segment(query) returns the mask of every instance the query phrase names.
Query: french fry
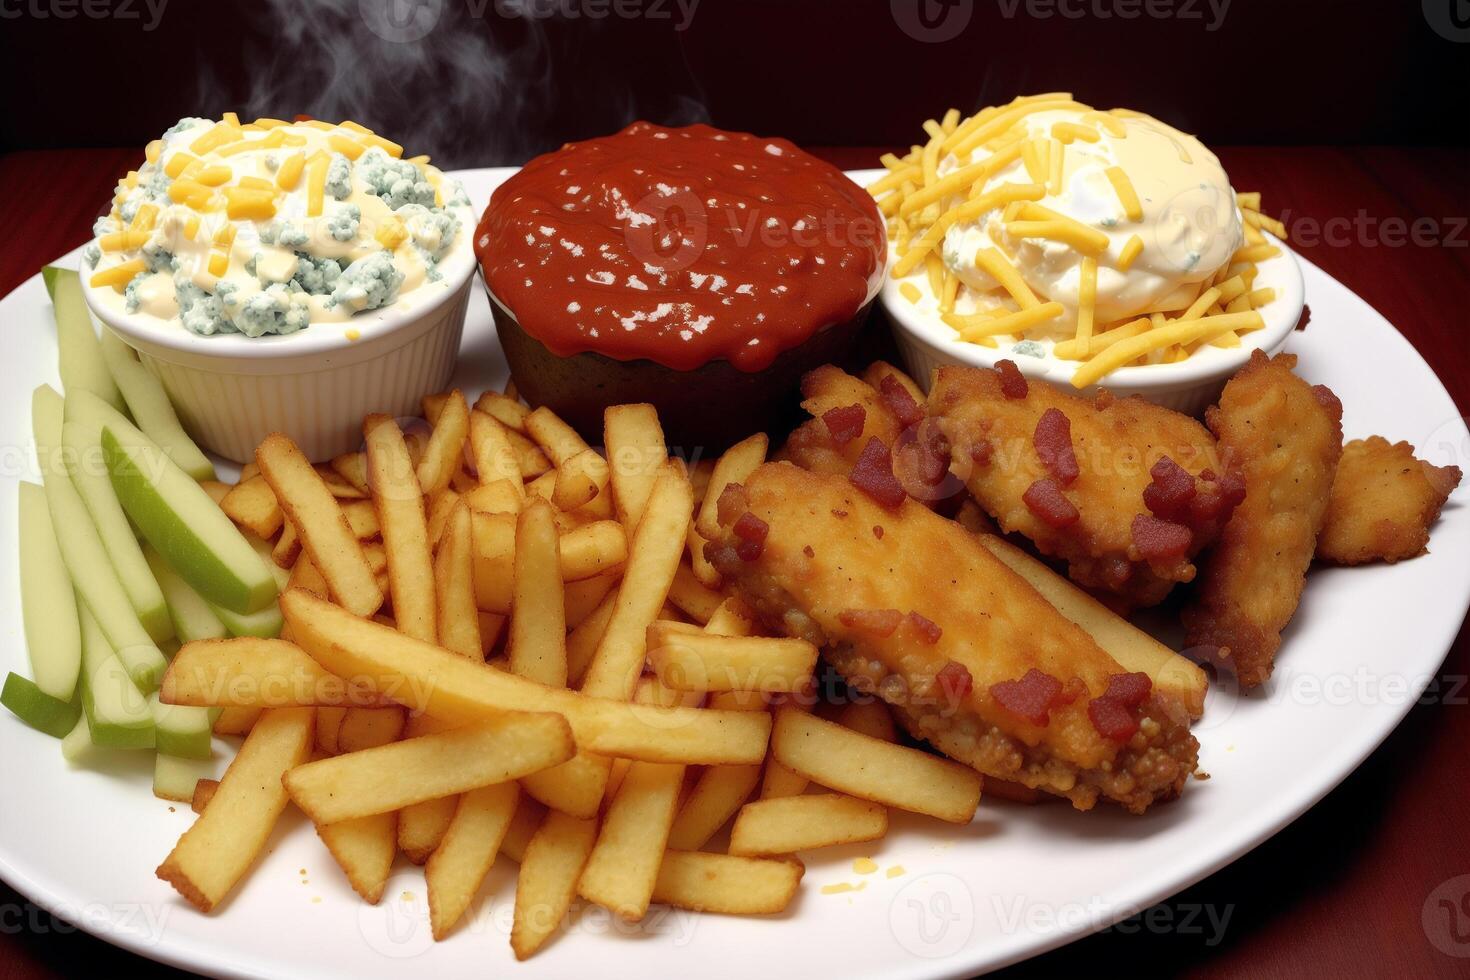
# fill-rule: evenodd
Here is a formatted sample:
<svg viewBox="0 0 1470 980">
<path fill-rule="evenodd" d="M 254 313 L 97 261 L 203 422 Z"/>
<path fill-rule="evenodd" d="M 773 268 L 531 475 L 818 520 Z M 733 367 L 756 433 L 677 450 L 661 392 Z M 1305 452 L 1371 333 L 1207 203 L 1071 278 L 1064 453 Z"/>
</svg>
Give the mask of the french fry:
<svg viewBox="0 0 1470 980">
<path fill-rule="evenodd" d="M 615 521 L 603 520 L 585 524 L 560 536 L 559 552 L 562 556 L 562 579 L 569 582 L 602 575 L 619 569 L 627 561 L 628 543 L 623 527 Z"/>
<path fill-rule="evenodd" d="M 202 814 L 209 803 L 213 798 L 220 784 L 219 780 L 206 778 L 196 781 L 193 795 L 191 799 L 191 809 L 197 814 Z"/>
<path fill-rule="evenodd" d="M 604 434 L 617 520 L 631 533 L 637 526 L 654 483 L 668 456 L 663 432 L 656 410 L 650 404 L 629 404 L 607 407 L 604 412 Z"/>
<path fill-rule="evenodd" d="M 669 835 L 667 847 L 681 851 L 698 851 L 736 814 L 758 785 L 761 778 L 761 765 L 753 765 L 708 767 L 702 773 L 682 804 Z"/>
<path fill-rule="evenodd" d="M 745 856 L 768 856 L 877 839 L 887 834 L 889 817 L 883 806 L 841 794 L 800 795 L 759 801 L 747 804 L 740 810 L 731 833 L 729 854 Z"/>
<path fill-rule="evenodd" d="M 513 590 L 516 516 L 512 514 L 473 513 L 472 518 L 476 598 L 477 607 L 489 612 L 509 613 Z M 561 535 L 559 547 L 563 581 L 574 582 L 615 572 L 626 561 L 627 545 L 621 526 L 612 521 L 598 521 Z"/>
<path fill-rule="evenodd" d="M 805 867 L 794 859 L 770 860 L 709 853 L 670 850 L 664 855 L 651 901 L 691 911 L 741 915 L 768 915 L 783 912 L 794 897 Z"/>
<path fill-rule="evenodd" d="M 807 777 L 785 766 L 772 757 L 768 759 L 764 769 L 760 794 L 761 800 L 793 796 L 804 793 L 811 782 Z"/>
<path fill-rule="evenodd" d="M 885 704 L 879 700 L 851 701 L 839 711 L 835 720 L 843 726 L 871 737 L 887 742 L 897 742 L 897 731 L 892 715 Z"/>
<path fill-rule="evenodd" d="M 525 849 L 545 818 L 547 809 L 537 801 L 523 793 L 520 798 L 514 814 L 500 846 L 500 852 L 518 863 L 523 860 Z"/>
<path fill-rule="evenodd" d="M 202 480 L 199 485 L 214 502 L 218 505 L 233 488 L 234 485 L 225 483 L 215 480 Z"/>
<path fill-rule="evenodd" d="M 692 509 L 691 490 L 682 473 L 666 467 L 656 480 L 630 549 L 616 608 L 583 679 L 582 690 L 593 697 L 629 699 L 645 661 L 648 626 L 653 622 L 666 598 L 678 564 Z"/>
<path fill-rule="evenodd" d="M 462 499 L 460 494 L 451 488 L 446 488 L 430 500 L 428 506 L 427 529 L 431 547 L 437 548 L 441 540 L 445 525 L 456 504 Z"/>
<path fill-rule="evenodd" d="M 1200 718 L 1209 681 L 1203 669 L 1136 627 L 1043 563 L 1004 539 L 994 535 L 980 535 L 979 540 L 991 553 L 1020 575 L 1065 617 L 1078 625 L 1126 671 L 1147 673 L 1152 679 L 1155 689 L 1177 698 L 1193 718 Z"/>
<path fill-rule="evenodd" d="M 438 392 L 424 395 L 421 400 L 421 408 L 425 419 L 432 425 L 437 425 L 440 416 L 445 406 L 449 401 L 451 393 L 447 392 Z"/>
<path fill-rule="evenodd" d="M 294 527 L 290 522 L 283 519 L 281 532 L 271 551 L 272 561 L 280 568 L 291 568 L 299 557 L 301 550 L 301 541 Z"/>
<path fill-rule="evenodd" d="M 437 848 L 427 862 L 425 872 L 432 935 L 437 940 L 442 940 L 460 919 L 474 897 L 495 859 L 516 812 L 520 793 L 516 782 L 505 782 L 468 791 L 460 797 L 453 819 Z"/>
<path fill-rule="evenodd" d="M 508 479 L 477 486 L 463 496 L 464 501 L 472 511 L 489 514 L 518 514 L 526 502 L 524 489 L 516 486 L 514 481 Z"/>
<path fill-rule="evenodd" d="M 525 483 L 525 488 L 528 496 L 535 496 L 551 502 L 554 491 L 555 481 L 555 473 L 553 469 Z"/>
<path fill-rule="evenodd" d="M 700 582 L 712 589 L 720 587 L 720 576 L 705 558 L 703 552 L 703 544 L 719 534 L 717 507 L 719 497 L 730 483 L 739 483 L 765 461 L 770 439 L 763 433 L 757 433 L 729 448 L 715 464 L 700 505 L 697 519 L 688 535 L 689 549 L 693 573 Z"/>
<path fill-rule="evenodd" d="M 369 491 L 366 462 L 366 453 L 359 451 L 340 455 L 332 459 L 329 465 L 335 471 L 346 481 L 366 496 Z"/>
<path fill-rule="evenodd" d="M 483 658 L 478 611 L 476 607 L 473 576 L 471 516 L 468 507 L 461 502 L 450 516 L 443 539 L 434 558 L 435 589 L 439 638 L 444 647 L 467 657 Z M 560 595 L 559 580 L 556 591 Z"/>
<path fill-rule="evenodd" d="M 599 608 L 616 586 L 620 578 L 620 572 L 613 571 L 581 580 L 566 582 L 564 588 L 564 599 L 566 622 L 569 630 L 574 630 Z"/>
<path fill-rule="evenodd" d="M 552 501 L 560 510 L 573 511 L 588 504 L 607 489 L 610 479 L 609 467 L 605 459 L 594 450 L 586 449 L 571 457 L 558 467 L 553 492 Z"/>
<path fill-rule="evenodd" d="M 417 479 L 423 493 L 431 497 L 446 489 L 461 460 L 469 431 L 469 409 L 462 393 L 456 389 L 448 394 L 444 405 L 434 422 L 434 428 L 417 468 Z"/>
<path fill-rule="evenodd" d="M 507 622 L 507 616 L 499 614 L 477 611 L 477 617 L 482 649 L 482 656 L 488 658 L 496 646 Z"/>
<path fill-rule="evenodd" d="M 502 480 L 508 481 L 513 488 L 521 487 L 522 470 L 515 452 L 507 436 L 507 430 L 495 419 L 483 413 L 470 412 L 469 440 L 479 485 L 487 485 Z"/>
<path fill-rule="evenodd" d="M 214 734 L 224 736 L 241 736 L 248 735 L 264 709 L 258 707 L 246 708 L 237 708 L 223 707 L 211 728 Z"/>
<path fill-rule="evenodd" d="M 691 567 L 681 563 L 676 573 L 667 600 L 698 623 L 705 624 L 725 600 L 725 595 L 707 587 L 696 578 Z"/>
<path fill-rule="evenodd" d="M 708 697 L 707 702 L 708 707 L 719 710 L 764 711 L 769 707 L 767 696 L 759 692 L 743 691 L 712 692 Z"/>
<path fill-rule="evenodd" d="M 561 763 L 572 756 L 576 745 L 564 720 L 550 713 L 505 713 L 499 718 L 297 766 L 286 775 L 285 784 L 293 802 L 316 822 L 326 824 L 379 813 L 513 779 Z"/>
<path fill-rule="evenodd" d="M 478 399 L 474 407 L 477 410 L 493 417 L 507 428 L 524 434 L 526 421 L 531 410 L 512 397 L 493 391 L 486 391 Z"/>
<path fill-rule="evenodd" d="M 437 849 L 451 824 L 460 799 L 459 795 L 446 795 L 420 801 L 404 806 L 397 816 L 397 846 L 413 864 L 423 865 Z M 404 735 L 411 739 L 448 731 L 452 727 L 430 716 L 420 714 L 409 718 Z"/>
<path fill-rule="evenodd" d="M 591 753 L 661 762 L 711 765 L 756 763 L 764 758 L 772 721 L 765 712 L 733 712 L 627 704 L 540 685 L 422 642 L 350 613 L 305 591 L 295 590 L 281 596 L 282 611 L 299 645 L 325 669 L 361 684 L 415 711 L 425 711 L 449 724 L 469 724 L 506 711 L 542 711 L 560 713 L 573 728 L 578 746 Z"/>
<path fill-rule="evenodd" d="M 534 410 L 526 417 L 525 431 L 545 453 L 556 467 L 562 467 L 573 457 L 589 449 L 588 445 L 574 429 L 547 407 L 542 407 Z"/>
<path fill-rule="evenodd" d="M 348 709 L 344 707 L 325 707 L 316 709 L 317 715 L 315 725 L 315 744 L 318 751 L 328 755 L 336 755 L 339 750 L 339 735 L 342 723 Z"/>
<path fill-rule="evenodd" d="M 566 643 L 568 674 L 568 684 L 575 688 L 580 688 L 587 669 L 617 607 L 617 593 L 611 593 L 586 617 L 568 635 Z"/>
<path fill-rule="evenodd" d="M 314 711 L 304 708 L 274 709 L 263 714 L 226 771 L 205 811 L 185 833 L 155 873 L 200 910 L 208 913 L 233 889 L 259 855 L 288 800 L 281 776 L 301 764 L 310 754 L 313 738 Z"/>
<path fill-rule="evenodd" d="M 705 624 L 705 631 L 713 634 L 729 636 L 755 636 L 756 626 L 752 612 L 739 598 L 731 597 L 723 600 L 720 606 L 713 611 Z"/>
<path fill-rule="evenodd" d="M 314 467 L 328 489 L 334 497 L 343 500 L 356 500 L 363 499 L 368 495 L 354 485 L 329 465 L 319 465 Z"/>
<path fill-rule="evenodd" d="M 400 706 L 374 708 L 356 707 L 346 709 L 338 726 L 336 741 L 336 754 L 347 754 L 387 744 L 404 736 L 406 729 L 405 712 Z"/>
<path fill-rule="evenodd" d="M 369 482 L 388 560 L 387 565 L 395 621 L 399 630 L 429 643 L 437 642 L 437 615 L 434 578 L 422 494 L 401 430 L 390 416 L 368 415 L 363 424 L 368 462 Z"/>
<path fill-rule="evenodd" d="M 185 644 L 175 655 L 160 684 L 161 703 L 230 708 L 294 707 L 381 706 L 384 702 L 378 693 L 363 685 L 351 684 L 325 669 L 295 644 L 277 639 L 242 637 L 195 641 Z"/>
<path fill-rule="evenodd" d="M 299 588 L 325 599 L 330 598 L 330 589 L 324 577 L 308 555 L 302 553 L 293 566 L 287 584 L 286 589 Z M 371 575 L 371 567 L 368 570 Z"/>
<path fill-rule="evenodd" d="M 317 834 L 347 876 L 350 885 L 368 904 L 376 904 L 382 896 L 397 850 L 397 814 L 391 811 L 333 823 L 315 825 Z M 402 732 L 404 721 L 402 710 L 396 709 L 373 709 L 372 714 L 388 723 L 373 726 L 368 737 L 349 751 L 358 751 L 392 743 Z M 318 709 L 318 720 L 323 709 Z M 358 709 L 358 714 L 368 713 Z M 349 739 L 356 737 L 349 732 Z"/>
<path fill-rule="evenodd" d="M 544 452 L 527 436 L 513 429 L 506 429 L 504 433 L 515 459 L 521 477 L 525 480 L 533 480 L 552 471 L 551 462 Z"/>
<path fill-rule="evenodd" d="M 706 495 L 716 464 L 716 460 L 705 458 L 692 462 L 686 467 L 694 493 L 695 507 L 700 507 Z"/>
<path fill-rule="evenodd" d="M 367 562 L 357 538 L 349 526 L 336 500 L 302 453 L 288 437 L 278 433 L 268 436 L 257 449 L 256 456 L 260 469 L 281 507 L 301 536 L 304 551 L 326 584 L 332 597 L 346 609 L 358 615 L 372 615 L 382 605 L 383 595 Z"/>
<path fill-rule="evenodd" d="M 604 816 L 598 836 L 578 883 L 578 894 L 628 921 L 637 922 L 646 914 L 677 807 L 685 769 L 683 765 L 632 762 Z"/>
<path fill-rule="evenodd" d="M 508 651 L 511 671 L 551 687 L 566 687 L 567 678 L 566 628 L 559 538 L 551 506 L 539 500 L 530 503 L 519 516 L 517 524 L 513 600 Z"/>
<path fill-rule="evenodd" d="M 220 508 L 238 525 L 247 529 L 262 539 L 270 539 L 280 530 L 283 519 L 282 510 L 269 484 L 259 475 L 234 486 L 219 503 Z"/>
<path fill-rule="evenodd" d="M 594 844 L 597 828 L 595 820 L 582 820 L 551 810 L 524 850 L 517 882 L 510 943 L 517 959 L 524 960 L 536 952 L 560 925 L 572 901 L 580 875 Z"/>
<path fill-rule="evenodd" d="M 786 705 L 776 708 L 771 747 L 772 758 L 818 784 L 859 798 L 961 824 L 971 821 L 980 798 L 981 776 L 971 768 L 911 748 L 878 740 Z"/>
<path fill-rule="evenodd" d="M 695 691 L 728 691 L 795 692 L 808 682 L 815 668 L 818 652 L 816 647 L 806 641 L 792 638 L 732 637 L 679 628 L 677 624 L 655 622 L 647 630 L 648 661 L 661 680 L 675 689 Z"/>
</svg>

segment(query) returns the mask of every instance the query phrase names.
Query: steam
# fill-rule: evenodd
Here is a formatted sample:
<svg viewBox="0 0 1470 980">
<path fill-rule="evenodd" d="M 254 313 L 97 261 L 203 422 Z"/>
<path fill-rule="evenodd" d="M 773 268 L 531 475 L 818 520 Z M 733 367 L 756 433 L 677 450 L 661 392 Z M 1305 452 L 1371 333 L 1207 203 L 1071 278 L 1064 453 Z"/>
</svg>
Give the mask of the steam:
<svg viewBox="0 0 1470 980">
<path fill-rule="evenodd" d="M 403 144 L 409 154 L 428 152 L 444 168 L 519 163 L 568 139 L 603 133 L 554 134 L 549 122 L 559 94 L 583 102 L 594 98 L 614 128 L 642 116 L 643 109 L 627 81 L 599 78 L 596 85 L 558 93 L 553 76 L 553 52 L 547 38 L 547 23 L 536 17 L 516 17 L 514 23 L 484 23 L 497 17 L 497 4 L 479 0 L 261 0 L 255 37 L 264 35 L 269 41 L 247 40 L 243 59 L 249 73 L 249 92 L 232 91 L 207 64 L 201 68 L 197 111 L 212 115 L 234 108 L 244 117 L 305 115 L 333 121 L 351 118 Z M 704 120 L 705 108 L 692 98 L 672 94 L 660 99 L 656 121 L 675 124 Z M 599 29 L 596 22 L 583 22 L 589 34 Z M 496 35 L 516 36 L 514 44 Z"/>
</svg>

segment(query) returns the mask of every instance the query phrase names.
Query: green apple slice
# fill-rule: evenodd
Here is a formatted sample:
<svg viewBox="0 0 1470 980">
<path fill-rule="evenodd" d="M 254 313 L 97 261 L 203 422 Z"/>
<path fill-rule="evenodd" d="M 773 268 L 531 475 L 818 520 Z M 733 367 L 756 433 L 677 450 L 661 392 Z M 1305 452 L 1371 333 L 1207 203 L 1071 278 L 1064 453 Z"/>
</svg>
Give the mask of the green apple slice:
<svg viewBox="0 0 1470 980">
<path fill-rule="evenodd" d="M 154 744 L 155 722 L 148 698 L 134 684 L 98 622 L 84 605 L 81 614 L 82 658 L 81 693 L 91 738 L 94 744 L 117 748 L 151 748 Z"/>
<path fill-rule="evenodd" d="M 186 643 L 198 640 L 219 639 L 229 635 L 225 626 L 207 602 L 186 582 L 150 546 L 144 545 L 144 556 L 162 590 L 178 639 Z"/>
<path fill-rule="evenodd" d="M 58 452 L 61 442 L 65 410 L 63 397 L 49 386 L 42 384 L 32 391 L 32 424 L 38 463 L 43 480 L 52 472 L 65 474 L 64 463 Z"/>
<path fill-rule="evenodd" d="M 156 757 L 153 784 L 154 795 L 161 799 L 187 804 L 192 802 L 196 785 L 199 780 L 216 777 L 216 765 L 213 759 L 180 758 L 160 752 Z"/>
<path fill-rule="evenodd" d="M 158 687 L 166 662 L 155 642 L 141 624 L 129 598 L 122 586 L 84 503 L 69 479 L 53 474 L 46 480 L 46 493 L 56 537 L 64 561 L 77 592 L 106 635 L 108 641 L 140 692 L 150 692 Z"/>
<path fill-rule="evenodd" d="M 84 300 L 79 275 L 75 270 L 55 268 L 50 283 L 58 339 L 60 372 L 64 388 L 68 396 L 79 390 L 91 391 L 117 409 L 124 408 L 124 401 L 102 356 L 98 338 Z"/>
<path fill-rule="evenodd" d="M 62 755 L 68 762 L 79 765 L 89 763 L 99 751 L 92 741 L 85 711 L 82 711 L 71 731 L 62 738 Z"/>
<path fill-rule="evenodd" d="M 115 572 L 141 624 L 156 644 L 172 637 L 174 632 L 163 595 L 143 555 L 128 519 L 117 499 L 108 474 L 97 434 L 86 426 L 78 423 L 66 423 L 63 427 L 62 444 L 65 450 L 62 455 L 72 482 L 86 506 Z"/>
<path fill-rule="evenodd" d="M 103 428 L 102 443 L 118 499 L 148 541 L 201 596 L 217 605 L 238 613 L 255 613 L 272 603 L 278 595 L 276 580 L 258 554 L 204 490 L 136 429 L 109 423 Z"/>
<path fill-rule="evenodd" d="M 55 537 L 45 492 L 41 486 L 23 481 L 18 484 L 21 593 L 25 635 L 36 686 L 44 693 L 59 700 L 71 700 L 80 667 L 80 632 L 74 590 Z"/>
<path fill-rule="evenodd" d="M 283 625 L 283 618 L 277 601 L 254 613 L 248 614 L 238 614 L 218 605 L 211 605 L 211 609 L 223 624 L 231 636 L 244 636 L 266 638 L 275 638 L 279 636 Z"/>
<path fill-rule="evenodd" d="M 208 759 L 211 753 L 212 725 L 219 712 L 214 708 L 163 704 L 156 693 L 148 697 L 155 728 L 154 746 L 158 752 L 181 758 Z"/>
<path fill-rule="evenodd" d="M 79 699 L 60 700 L 42 691 L 40 687 L 25 677 L 12 672 L 7 675 L 0 693 L 0 702 L 29 726 L 57 738 L 64 738 L 74 726 L 81 710 Z"/>
<path fill-rule="evenodd" d="M 140 362 L 132 349 L 109 329 L 103 328 L 100 344 L 103 358 L 127 405 L 129 411 L 139 428 L 164 450 L 176 464 L 196 480 L 216 479 L 215 467 L 184 430 L 161 382 Z"/>
</svg>

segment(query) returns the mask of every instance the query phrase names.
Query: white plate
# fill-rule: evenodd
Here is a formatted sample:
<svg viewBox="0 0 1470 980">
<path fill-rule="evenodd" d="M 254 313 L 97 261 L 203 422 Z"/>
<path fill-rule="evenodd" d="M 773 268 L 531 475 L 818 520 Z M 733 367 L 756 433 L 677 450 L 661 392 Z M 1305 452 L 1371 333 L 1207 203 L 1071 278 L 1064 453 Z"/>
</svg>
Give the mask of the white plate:
<svg viewBox="0 0 1470 980">
<path fill-rule="evenodd" d="M 655 911 L 641 927 L 620 926 L 595 909 L 576 912 L 570 930 L 528 963 L 515 965 L 507 941 L 515 865 L 501 861 L 465 921 L 445 943 L 430 941 L 421 870 L 401 862 L 378 908 L 361 904 L 303 818 L 289 811 L 263 859 L 218 913 L 200 916 L 152 872 L 194 817 L 151 796 L 151 763 L 109 771 L 68 771 L 57 742 L 0 711 L 0 763 L 6 794 L 0 809 L 0 875 L 36 903 L 116 944 L 155 959 L 204 973 L 240 976 L 369 978 L 401 975 L 557 977 L 612 970 L 623 976 L 664 976 L 696 969 L 704 980 L 750 976 L 959 977 L 1011 963 L 1094 931 L 1166 897 L 1236 859 L 1310 807 L 1358 765 L 1401 719 L 1440 664 L 1470 603 L 1470 490 L 1462 486 L 1436 526 L 1430 555 L 1393 567 L 1315 570 L 1267 690 L 1246 698 L 1213 691 L 1198 732 L 1203 766 L 1214 778 L 1192 784 L 1182 799 L 1138 819 L 1108 808 L 1081 815 L 1060 804 L 1029 808 L 987 802 L 969 828 L 899 817 L 883 843 L 808 855 L 801 898 L 775 922 Z M 1313 323 L 1290 342 L 1306 378 L 1332 386 L 1346 406 L 1345 433 L 1409 439 L 1432 461 L 1470 467 L 1470 433 L 1430 368 L 1382 317 L 1319 269 L 1303 262 Z M 0 319 L 13 339 L 0 366 L 0 446 L 5 446 L 5 480 L 1 481 L 0 668 L 27 672 L 16 570 L 15 477 L 35 479 L 27 399 L 35 384 L 58 382 L 46 295 L 38 276 L 0 302 Z M 475 293 L 458 380 L 472 388 L 501 382 L 506 374 L 482 293 Z M 479 206 L 505 171 L 474 171 L 461 175 Z M 865 877 L 851 871 L 855 856 L 873 855 L 883 870 Z M 862 881 L 862 892 L 823 895 L 822 885 Z"/>
</svg>

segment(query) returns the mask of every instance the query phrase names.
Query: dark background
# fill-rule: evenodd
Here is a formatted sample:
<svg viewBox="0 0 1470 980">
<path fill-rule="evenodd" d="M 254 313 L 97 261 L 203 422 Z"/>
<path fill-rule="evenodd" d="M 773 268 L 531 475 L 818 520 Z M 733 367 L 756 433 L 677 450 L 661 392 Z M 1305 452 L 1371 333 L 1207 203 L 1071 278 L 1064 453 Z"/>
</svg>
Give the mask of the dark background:
<svg viewBox="0 0 1470 980">
<path fill-rule="evenodd" d="M 167 0 L 157 16 L 144 0 L 0 0 L 0 150 L 141 145 L 186 113 L 354 118 L 448 167 L 514 164 L 567 141 L 605 134 L 639 117 L 672 124 L 693 121 L 787 137 L 806 146 L 897 146 L 920 138 L 919 122 L 954 105 L 965 111 L 1028 92 L 1070 88 L 1085 103 L 1143 109 L 1213 143 L 1466 145 L 1470 49 L 1435 32 L 1470 31 L 1470 6 L 1462 0 L 1217 0 L 1112 0 L 691 0 L 622 0 Z"/>
</svg>

